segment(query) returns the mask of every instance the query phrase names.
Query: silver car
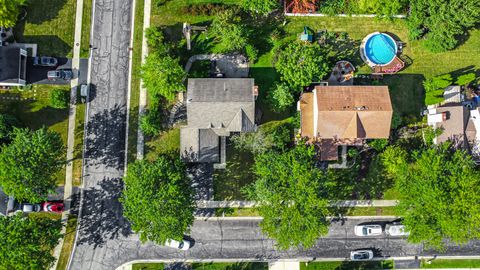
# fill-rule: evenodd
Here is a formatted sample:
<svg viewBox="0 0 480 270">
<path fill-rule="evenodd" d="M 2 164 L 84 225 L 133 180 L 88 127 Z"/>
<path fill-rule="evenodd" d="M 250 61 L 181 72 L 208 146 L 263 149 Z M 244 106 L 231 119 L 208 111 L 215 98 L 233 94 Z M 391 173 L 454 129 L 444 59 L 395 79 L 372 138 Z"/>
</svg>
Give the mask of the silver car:
<svg viewBox="0 0 480 270">
<path fill-rule="evenodd" d="M 395 223 L 391 224 L 387 224 L 385 228 L 385 231 L 387 235 L 394 236 L 407 236 L 410 234 L 409 232 L 405 230 L 405 226 L 402 224 Z"/>
<path fill-rule="evenodd" d="M 373 251 L 371 250 L 357 250 L 355 251 L 351 251 L 350 255 L 350 259 L 354 261 L 360 261 L 369 260 L 373 259 L 374 255 Z"/>
<path fill-rule="evenodd" d="M 25 213 L 38 212 L 40 212 L 42 209 L 40 204 L 35 204 L 25 203 L 21 205 L 20 210 L 21 211 Z"/>
<path fill-rule="evenodd" d="M 377 236 L 382 235 L 383 232 L 382 229 L 381 225 L 375 224 L 369 224 L 367 225 L 356 225 L 354 229 L 355 235 L 358 236 Z"/>
<path fill-rule="evenodd" d="M 191 244 L 190 241 L 186 240 L 179 241 L 171 239 L 169 239 L 165 242 L 165 246 L 166 246 L 177 249 L 186 251 L 186 250 L 190 249 Z"/>
<path fill-rule="evenodd" d="M 47 78 L 50 80 L 55 80 L 59 79 L 66 80 L 70 80 L 73 78 L 73 74 L 72 70 L 68 69 L 59 69 L 57 70 L 48 71 L 47 74 Z"/>
</svg>

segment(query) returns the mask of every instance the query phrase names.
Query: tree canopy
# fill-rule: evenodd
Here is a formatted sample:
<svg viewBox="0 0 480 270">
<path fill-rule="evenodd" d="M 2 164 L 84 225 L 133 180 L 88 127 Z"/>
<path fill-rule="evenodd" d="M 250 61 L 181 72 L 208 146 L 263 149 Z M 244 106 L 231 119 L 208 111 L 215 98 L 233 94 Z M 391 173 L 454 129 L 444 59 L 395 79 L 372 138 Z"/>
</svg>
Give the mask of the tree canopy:
<svg viewBox="0 0 480 270">
<path fill-rule="evenodd" d="M 193 192 L 185 172 L 185 168 L 183 162 L 178 158 L 173 158 L 168 156 L 160 155 L 155 162 L 140 160 L 136 161 L 128 166 L 127 175 L 124 180 L 125 186 L 121 200 L 124 211 L 124 216 L 132 223 L 132 229 L 140 234 L 140 238 L 143 242 L 149 240 L 163 245 L 167 239 L 172 239 L 181 240 L 194 220 L 193 214 L 194 208 L 194 202 L 192 198 Z"/>
<path fill-rule="evenodd" d="M 53 264 L 55 260 L 51 252 L 56 246 L 61 235 L 61 222 L 58 220 L 54 220 L 46 218 L 38 218 L 24 217 L 20 214 L 8 217 L 0 216 L 0 269 L 49 269 Z"/>
<path fill-rule="evenodd" d="M 215 16 L 209 29 L 209 35 L 215 39 L 219 43 L 218 48 L 219 52 L 223 53 L 234 52 L 244 50 L 248 42 L 248 38 L 249 34 L 244 24 L 242 24 L 242 19 L 238 16 L 234 10 L 229 9 L 223 12 L 219 13 Z"/>
<path fill-rule="evenodd" d="M 324 52 L 318 44 L 307 44 L 298 42 L 294 42 L 289 44 L 286 48 L 282 50 L 275 66 L 277 70 L 281 75 L 281 79 L 287 83 L 297 93 L 301 92 L 302 87 L 310 85 L 314 81 L 318 81 L 328 74 L 329 66 Z"/>
<path fill-rule="evenodd" d="M 19 124 L 18 120 L 13 116 L 8 114 L 0 114 L 0 144 L 10 143 L 11 139 L 11 135 L 13 131 L 14 127 L 18 126 Z"/>
<path fill-rule="evenodd" d="M 458 36 L 463 35 L 467 29 L 474 26 L 480 19 L 480 3 L 475 0 L 410 0 L 410 14 L 407 20 L 407 24 L 409 29 L 409 34 L 412 39 L 417 39 L 424 38 L 424 44 L 427 49 L 433 52 L 442 52 L 453 49 L 458 43 Z"/>
<path fill-rule="evenodd" d="M 28 0 L 0 0 L 0 26 L 7 27 L 14 27 L 21 12 L 24 5 L 26 5 L 27 1 Z"/>
<path fill-rule="evenodd" d="M 270 13 L 274 10 L 280 7 L 279 2 L 278 0 L 242 0 L 241 4 L 243 8 L 253 13 L 256 13 L 262 15 L 266 15 Z"/>
<path fill-rule="evenodd" d="M 289 86 L 285 83 L 275 83 L 270 89 L 268 93 L 267 98 L 270 104 L 270 105 L 274 111 L 280 112 L 285 110 L 294 104 L 295 100 L 292 91 Z"/>
<path fill-rule="evenodd" d="M 445 88 L 452 84 L 453 79 L 451 75 L 449 74 L 446 74 L 438 76 L 425 80 L 423 84 L 425 91 L 425 104 L 427 105 L 431 105 L 436 104 L 440 102 L 444 99 L 443 95 Z"/>
<path fill-rule="evenodd" d="M 328 233 L 328 223 L 326 219 L 328 212 L 328 201 L 321 196 L 324 191 L 324 174 L 315 166 L 314 151 L 313 147 L 301 145 L 281 153 L 273 152 L 267 152 L 256 156 L 254 170 L 258 180 L 246 190 L 247 197 L 260 203 L 256 207 L 263 219 L 260 225 L 263 231 L 270 237 L 275 239 L 280 248 L 285 249 L 301 245 L 306 248 L 312 247 L 319 236 Z"/>
<path fill-rule="evenodd" d="M 461 244 L 480 237 L 480 208 L 477 204 L 480 200 L 480 176 L 471 158 L 463 151 L 452 149 L 449 144 L 443 144 L 432 148 L 424 148 L 410 152 L 397 146 L 389 146 L 382 155 L 382 159 L 387 175 L 395 180 L 397 189 L 400 194 L 398 209 L 400 214 L 403 218 L 403 222 L 410 233 L 409 240 L 414 243 L 424 243 L 426 246 L 441 250 L 444 246 L 443 239 L 449 239 L 457 244 Z"/>
<path fill-rule="evenodd" d="M 56 173 L 63 167 L 65 160 L 65 153 L 62 140 L 58 133 L 49 131 L 45 127 L 36 131 L 31 131 L 27 129 L 14 129 L 11 143 L 2 147 L 0 153 L 0 184 L 3 188 L 4 192 L 15 197 L 18 201 L 38 202 L 44 200 L 48 194 L 54 191 L 56 187 Z"/>
<path fill-rule="evenodd" d="M 185 87 L 182 81 L 186 75 L 177 58 L 174 58 L 169 55 L 165 55 L 163 51 L 161 52 L 153 51 L 147 56 L 145 64 L 142 67 L 141 74 L 144 84 L 150 96 L 154 100 L 158 100 L 161 95 L 170 101 L 175 99 L 177 93 L 185 90 Z"/>
</svg>

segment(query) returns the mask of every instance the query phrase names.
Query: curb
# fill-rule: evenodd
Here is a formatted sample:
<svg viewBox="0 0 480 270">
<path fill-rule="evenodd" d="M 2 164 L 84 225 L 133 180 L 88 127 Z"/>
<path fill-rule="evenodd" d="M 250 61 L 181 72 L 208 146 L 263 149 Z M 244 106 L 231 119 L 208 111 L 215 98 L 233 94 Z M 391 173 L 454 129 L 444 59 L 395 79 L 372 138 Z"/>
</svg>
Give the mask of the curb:
<svg viewBox="0 0 480 270">
<path fill-rule="evenodd" d="M 263 217 L 259 216 L 252 216 L 226 217 L 207 217 L 197 216 L 196 215 L 195 220 L 205 221 L 212 220 L 216 221 L 229 220 L 263 220 Z M 398 216 L 348 216 L 338 217 L 328 216 L 327 218 L 328 220 L 335 219 L 348 219 L 353 220 L 362 219 L 383 220 L 388 220 L 401 218 Z"/>
</svg>

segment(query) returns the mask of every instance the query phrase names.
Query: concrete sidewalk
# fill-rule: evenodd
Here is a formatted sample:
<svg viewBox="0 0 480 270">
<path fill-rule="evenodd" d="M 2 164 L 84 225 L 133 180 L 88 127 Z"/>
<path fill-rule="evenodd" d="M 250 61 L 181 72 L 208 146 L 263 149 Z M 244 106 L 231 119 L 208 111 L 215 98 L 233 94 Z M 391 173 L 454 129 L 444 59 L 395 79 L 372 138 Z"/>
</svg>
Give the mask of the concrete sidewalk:
<svg viewBox="0 0 480 270">
<path fill-rule="evenodd" d="M 278 261 L 274 262 L 269 262 L 269 270 L 300 270 L 300 263 L 297 261 Z"/>
<path fill-rule="evenodd" d="M 337 201 L 330 204 L 331 206 L 342 207 L 392 207 L 397 205 L 399 201 L 393 200 L 344 200 L 342 201 Z M 257 202 L 251 201 L 196 201 L 197 208 L 251 208 L 255 206 Z"/>
</svg>

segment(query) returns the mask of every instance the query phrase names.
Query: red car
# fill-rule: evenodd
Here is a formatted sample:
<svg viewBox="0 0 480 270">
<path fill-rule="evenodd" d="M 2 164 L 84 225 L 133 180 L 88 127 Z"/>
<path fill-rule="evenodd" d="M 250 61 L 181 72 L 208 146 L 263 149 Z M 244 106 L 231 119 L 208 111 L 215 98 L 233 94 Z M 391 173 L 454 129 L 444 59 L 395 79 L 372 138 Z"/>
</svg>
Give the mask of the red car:
<svg viewBox="0 0 480 270">
<path fill-rule="evenodd" d="M 42 203 L 42 210 L 46 212 L 50 212 L 59 213 L 63 212 L 64 208 L 64 203 L 62 202 L 51 202 L 47 201 L 47 202 Z"/>
</svg>

